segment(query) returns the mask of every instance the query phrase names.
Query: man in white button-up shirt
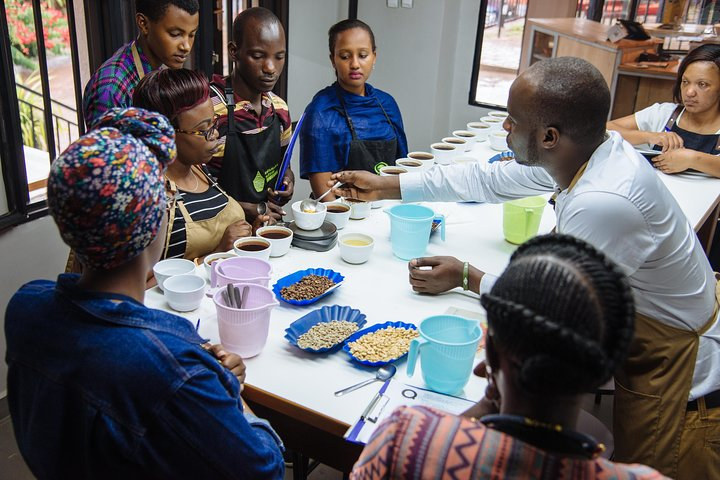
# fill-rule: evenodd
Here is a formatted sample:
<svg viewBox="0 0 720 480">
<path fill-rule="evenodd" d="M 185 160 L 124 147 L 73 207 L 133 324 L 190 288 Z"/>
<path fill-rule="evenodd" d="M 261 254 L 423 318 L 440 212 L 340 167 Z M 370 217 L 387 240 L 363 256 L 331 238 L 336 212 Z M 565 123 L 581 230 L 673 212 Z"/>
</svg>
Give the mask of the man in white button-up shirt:
<svg viewBox="0 0 720 480">
<path fill-rule="evenodd" d="M 646 463 L 673 477 L 698 479 L 720 474 L 720 447 L 711 440 L 720 436 L 720 405 L 715 404 L 720 391 L 720 325 L 717 319 L 716 284 L 713 272 L 693 230 L 674 198 L 661 182 L 649 164 L 617 134 L 604 130 L 611 97 L 602 75 L 586 61 L 572 58 L 559 58 L 537 63 L 517 78 L 511 89 L 504 128 L 509 132 L 508 141 L 517 161 L 494 163 L 486 170 L 475 164 L 440 167 L 396 177 L 379 177 L 358 172 L 340 172 L 331 179 L 345 184 L 337 194 L 369 199 L 400 198 L 406 202 L 425 200 L 498 202 L 554 191 L 557 231 L 589 241 L 622 267 L 631 282 L 637 308 L 636 341 L 624 368 L 617 375 L 615 419 L 616 460 Z M 452 257 L 433 257 L 410 261 L 410 281 L 416 291 L 434 293 L 461 286 L 464 263 Z M 481 294 L 489 290 L 495 278 L 471 267 L 469 274 L 469 288 Z M 433 266 L 430 270 L 413 268 L 424 265 Z"/>
</svg>

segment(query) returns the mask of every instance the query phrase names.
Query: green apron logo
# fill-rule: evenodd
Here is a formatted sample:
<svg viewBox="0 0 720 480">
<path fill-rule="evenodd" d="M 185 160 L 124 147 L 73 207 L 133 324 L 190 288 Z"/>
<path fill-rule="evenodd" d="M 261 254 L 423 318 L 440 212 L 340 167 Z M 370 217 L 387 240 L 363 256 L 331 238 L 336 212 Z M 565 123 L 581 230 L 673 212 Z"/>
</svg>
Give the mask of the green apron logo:
<svg viewBox="0 0 720 480">
<path fill-rule="evenodd" d="M 388 166 L 388 164 L 384 162 L 379 162 L 374 166 L 374 170 L 376 174 L 380 174 L 380 169 L 386 166 Z"/>
<path fill-rule="evenodd" d="M 264 191 L 265 187 L 265 179 L 261 172 L 258 171 L 253 181 L 253 186 L 258 193 Z"/>
</svg>

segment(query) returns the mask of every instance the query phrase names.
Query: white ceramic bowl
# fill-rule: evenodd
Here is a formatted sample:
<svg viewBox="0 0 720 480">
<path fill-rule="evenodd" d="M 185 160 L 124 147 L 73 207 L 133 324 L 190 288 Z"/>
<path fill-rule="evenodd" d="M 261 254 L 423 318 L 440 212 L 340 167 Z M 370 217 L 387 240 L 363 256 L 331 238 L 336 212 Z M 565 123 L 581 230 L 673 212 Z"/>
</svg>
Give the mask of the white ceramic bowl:
<svg viewBox="0 0 720 480">
<path fill-rule="evenodd" d="M 468 144 L 467 140 L 458 137 L 453 136 L 449 137 L 446 137 L 441 140 L 443 143 L 447 143 L 456 147 L 456 156 L 462 154 L 466 151 L 470 150 L 471 147 Z"/>
<path fill-rule="evenodd" d="M 291 208 L 293 213 L 295 222 L 298 228 L 305 230 L 314 230 L 320 227 L 324 221 L 326 216 L 326 206 L 322 203 L 318 203 L 316 212 L 301 212 L 300 205 L 301 201 L 297 201 L 292 204 Z"/>
<path fill-rule="evenodd" d="M 371 255 L 374 247 L 374 241 L 372 237 L 368 235 L 357 233 L 349 233 L 340 237 L 338 244 L 341 256 L 345 262 L 353 264 L 361 264 L 367 262 Z"/>
<path fill-rule="evenodd" d="M 468 130 L 476 134 L 476 141 L 481 142 L 486 140 L 491 130 L 491 126 L 483 122 L 470 122 L 466 125 Z"/>
<path fill-rule="evenodd" d="M 170 307 L 176 311 L 185 312 L 198 309 L 204 296 L 206 283 L 204 279 L 194 274 L 183 274 L 170 277 L 164 281 L 164 295 Z"/>
<path fill-rule="evenodd" d="M 366 218 L 369 214 L 372 207 L 371 202 L 359 201 L 351 199 L 346 199 L 346 201 L 351 207 L 350 218 L 357 220 Z"/>
<path fill-rule="evenodd" d="M 250 257 L 259 258 L 268 261 L 270 256 L 272 244 L 268 239 L 255 236 L 238 238 L 233 244 L 233 249 L 238 256 L 243 257 Z"/>
<path fill-rule="evenodd" d="M 425 169 L 429 168 L 433 166 L 435 162 L 435 158 L 433 154 L 429 152 L 419 151 L 414 151 L 407 154 L 407 158 L 413 160 L 418 160 L 422 162 Z"/>
<path fill-rule="evenodd" d="M 503 131 L 499 132 L 493 132 L 489 135 L 490 145 L 492 149 L 500 151 L 504 151 L 508 149 L 507 138 L 509 132 Z"/>
<path fill-rule="evenodd" d="M 502 130 L 503 128 L 502 126 L 504 122 L 504 118 L 495 117 L 491 116 L 486 116 L 479 119 L 483 122 L 490 125 L 491 130 L 496 131 Z"/>
<path fill-rule="evenodd" d="M 407 169 L 401 166 L 385 166 L 380 169 L 380 176 L 394 176 L 399 175 L 403 173 L 407 173 L 408 171 Z"/>
<path fill-rule="evenodd" d="M 175 275 L 190 274 L 195 272 L 195 265 L 192 261 L 184 259 L 166 259 L 160 261 L 153 266 L 153 272 L 159 288 L 163 291 L 163 284 L 165 280 Z"/>
<path fill-rule="evenodd" d="M 216 261 L 221 261 L 228 258 L 232 258 L 238 256 L 233 252 L 220 252 L 216 253 L 213 253 L 206 256 L 203 261 L 204 266 L 207 273 L 209 276 L 211 273 L 212 266 L 211 264 Z"/>
<path fill-rule="evenodd" d="M 289 251 L 293 238 L 293 230 L 283 226 L 270 225 L 257 229 L 256 235 L 267 240 L 271 243 L 270 257 L 279 257 L 284 255 Z"/>
<path fill-rule="evenodd" d="M 474 163 L 478 162 L 478 159 L 469 155 L 460 155 L 455 157 L 454 157 L 452 161 L 453 164 L 461 164 Z"/>
<path fill-rule="evenodd" d="M 442 165 L 446 165 L 451 163 L 452 157 L 456 156 L 457 149 L 455 145 L 439 142 L 431 145 L 431 151 L 435 157 L 435 162 Z"/>
<path fill-rule="evenodd" d="M 345 227 L 351 215 L 351 206 L 341 201 L 336 201 L 326 203 L 327 210 L 326 219 L 335 225 L 337 229 L 341 229 Z M 339 211 L 332 211 L 335 207 Z"/>
<path fill-rule="evenodd" d="M 422 170 L 424 165 L 423 161 L 415 159 L 409 158 L 404 158 L 396 160 L 396 165 L 405 169 L 409 172 Z"/>
<path fill-rule="evenodd" d="M 488 116 L 493 117 L 501 118 L 503 120 L 510 115 L 505 111 L 493 110 L 488 112 Z"/>
<path fill-rule="evenodd" d="M 451 133 L 455 137 L 463 139 L 467 142 L 467 146 L 466 151 L 472 149 L 476 142 L 478 137 L 477 133 L 467 130 L 456 130 Z"/>
</svg>

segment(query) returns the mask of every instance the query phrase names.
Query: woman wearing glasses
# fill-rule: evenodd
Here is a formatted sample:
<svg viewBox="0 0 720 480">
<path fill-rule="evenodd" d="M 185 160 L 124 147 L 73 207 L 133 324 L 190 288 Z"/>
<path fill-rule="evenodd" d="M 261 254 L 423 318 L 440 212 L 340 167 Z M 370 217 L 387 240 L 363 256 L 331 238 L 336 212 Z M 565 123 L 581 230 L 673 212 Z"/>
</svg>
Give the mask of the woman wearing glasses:
<svg viewBox="0 0 720 480">
<path fill-rule="evenodd" d="M 153 72 L 144 77 L 133 92 L 133 105 L 163 114 L 170 120 L 176 131 L 177 160 L 168 167 L 165 176 L 170 209 L 167 238 L 162 258 L 183 258 L 200 261 L 208 254 L 231 250 L 236 239 L 252 235 L 253 227 L 246 221 L 242 207 L 222 190 L 208 172 L 205 166 L 217 149 L 218 130 L 209 94 L 209 84 L 203 74 L 185 69 L 161 69 Z M 259 216 L 256 222 L 261 223 L 270 219 L 266 216 Z"/>
</svg>

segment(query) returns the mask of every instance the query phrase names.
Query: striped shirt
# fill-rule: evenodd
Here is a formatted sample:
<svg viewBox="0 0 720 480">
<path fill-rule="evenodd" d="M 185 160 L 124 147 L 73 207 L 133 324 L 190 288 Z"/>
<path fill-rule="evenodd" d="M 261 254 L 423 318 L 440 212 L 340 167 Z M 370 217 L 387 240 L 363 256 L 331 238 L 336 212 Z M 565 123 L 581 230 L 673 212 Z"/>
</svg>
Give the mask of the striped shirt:
<svg viewBox="0 0 720 480">
<path fill-rule="evenodd" d="M 378 427 L 363 451 L 350 476 L 351 480 L 382 479 L 506 479 L 639 480 L 665 479 L 662 475 L 649 467 L 635 464 L 631 465 L 615 463 L 601 458 L 587 459 L 566 456 L 542 450 L 506 434 L 489 428 L 481 423 L 426 407 L 400 407 Z"/>
<path fill-rule="evenodd" d="M 206 192 L 194 193 L 178 190 L 178 194 L 182 200 L 193 222 L 205 220 L 213 218 L 219 214 L 228 204 L 228 198 L 216 186 L 211 185 Z M 186 222 L 178 205 L 176 204 L 168 248 L 164 258 L 183 258 L 185 253 L 187 243 L 186 232 Z M 217 245 L 208 246 L 210 252 Z M 217 238 L 218 244 L 221 239 Z"/>
<path fill-rule="evenodd" d="M 140 77 L 135 66 L 132 53 L 132 45 L 136 43 L 133 41 L 121 47 L 93 74 L 85 88 L 83 99 L 83 114 L 87 128 L 91 130 L 94 124 L 107 110 L 117 107 L 132 107 L 132 96 L 135 86 L 140 82 Z M 150 72 L 152 68 L 149 60 L 140 47 L 136 45 L 145 74 Z"/>
<path fill-rule="evenodd" d="M 283 99 L 271 92 L 266 92 L 261 95 L 261 112 L 259 116 L 249 101 L 240 98 L 235 94 L 235 107 L 234 114 L 236 130 L 249 135 L 261 132 L 268 128 L 271 124 L 275 115 L 280 122 L 280 141 L 281 147 L 286 147 L 289 143 L 292 133 L 292 126 L 288 106 Z M 222 98 L 217 95 L 215 91 L 211 89 L 210 93 L 215 114 L 218 115 L 218 128 L 220 133 L 218 149 L 215 155 L 208 165 L 217 170 L 221 168 L 228 125 L 227 116 L 227 108 Z M 225 86 L 225 78 L 219 75 L 214 75 L 211 82 L 223 93 Z"/>
</svg>

